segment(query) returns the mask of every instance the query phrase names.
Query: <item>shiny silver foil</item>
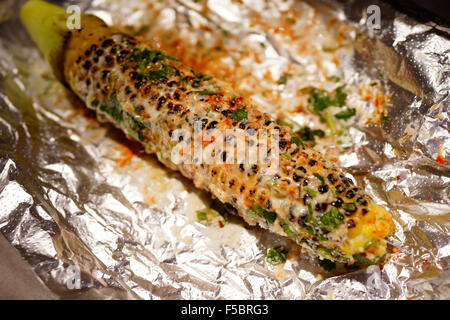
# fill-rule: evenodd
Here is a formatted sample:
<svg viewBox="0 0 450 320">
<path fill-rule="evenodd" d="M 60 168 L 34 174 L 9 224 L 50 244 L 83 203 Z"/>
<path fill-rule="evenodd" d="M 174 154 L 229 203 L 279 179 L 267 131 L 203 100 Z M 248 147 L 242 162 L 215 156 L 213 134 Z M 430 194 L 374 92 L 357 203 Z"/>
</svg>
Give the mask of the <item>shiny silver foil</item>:
<svg viewBox="0 0 450 320">
<path fill-rule="evenodd" d="M 237 89 L 249 94 L 268 112 L 300 125 L 314 123 L 304 113 L 291 110 L 303 102 L 295 92 L 301 87 L 324 85 L 326 76 L 338 75 L 355 93 L 359 85 L 377 81 L 377 87 L 391 97 L 387 111 L 391 120 L 375 124 L 366 121 L 373 102 L 362 103 L 355 94 L 349 94 L 348 104 L 357 108 L 359 120 L 348 125 L 343 143 L 316 146 L 337 155 L 340 165 L 379 203 L 392 211 L 398 230 L 390 242 L 398 249 L 382 268 L 377 266 L 328 274 L 319 268 L 316 261 L 301 253 L 285 239 L 258 228 L 248 226 L 236 216 L 222 228 L 197 222 L 195 211 L 207 207 L 211 196 L 198 190 L 178 173 L 168 171 L 152 156 L 143 154 L 136 145 L 111 126 L 100 124 L 68 90 L 58 83 L 17 19 L 21 1 L 1 1 L 0 10 L 0 231 L 23 256 L 50 290 L 61 298 L 138 299 L 450 299 L 450 241 L 449 233 L 450 201 L 450 135 L 449 131 L 450 81 L 450 34 L 448 29 L 430 22 L 420 23 L 377 1 L 315 2 L 246 0 L 240 1 L 182 1 L 94 0 L 62 2 L 62 6 L 79 5 L 82 10 L 96 14 L 109 23 L 135 31 L 151 41 L 157 38 L 164 47 L 164 30 L 177 32 L 188 45 L 201 39 L 207 46 L 227 33 L 223 46 L 232 53 L 220 61 L 231 68 L 229 81 L 236 81 Z M 348 25 L 346 40 L 361 32 L 362 38 L 316 58 L 308 48 L 335 45 L 336 29 L 327 28 L 332 17 L 337 24 Z M 287 262 L 277 266 L 268 265 L 264 256 L 267 249 L 280 244 L 291 246 Z M 381 29 L 369 28 L 367 7 L 376 3 L 381 9 Z M 285 16 L 301 36 L 286 37 L 275 26 Z M 295 75 L 284 87 L 275 81 L 287 70 Z M 263 87 L 280 95 L 276 104 L 264 95 Z M 303 45 L 307 47 L 302 53 L 297 49 Z M 314 68 L 317 63 L 323 64 L 323 69 Z M 263 77 L 269 71 L 272 80 Z M 288 14 L 295 7 L 295 16 Z M 340 63 L 330 63 L 335 57 Z"/>
</svg>

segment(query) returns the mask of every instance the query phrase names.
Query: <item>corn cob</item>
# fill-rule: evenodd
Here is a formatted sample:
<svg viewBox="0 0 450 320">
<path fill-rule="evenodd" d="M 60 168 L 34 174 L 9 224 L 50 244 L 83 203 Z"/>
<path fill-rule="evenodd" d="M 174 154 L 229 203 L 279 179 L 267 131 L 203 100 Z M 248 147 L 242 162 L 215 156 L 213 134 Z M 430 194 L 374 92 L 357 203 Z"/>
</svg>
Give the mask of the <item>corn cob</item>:
<svg viewBox="0 0 450 320">
<path fill-rule="evenodd" d="M 143 40 L 121 32 L 92 15 L 82 15 L 80 30 L 68 30 L 62 23 L 66 17 L 64 9 L 36 0 L 23 5 L 21 19 L 31 36 L 52 66 L 57 76 L 96 113 L 99 120 L 110 122 L 143 145 L 146 152 L 157 154 L 160 161 L 169 168 L 177 170 L 193 181 L 196 187 L 207 191 L 250 224 L 260 226 L 295 241 L 313 256 L 334 261 L 352 263 L 356 260 L 378 263 L 386 256 L 387 238 L 396 230 L 390 213 L 375 203 L 338 168 L 321 154 L 298 141 L 288 127 L 279 125 L 267 114 L 261 113 L 252 102 L 234 92 L 229 84 L 199 73 L 160 51 L 156 50 Z M 244 147 L 248 150 L 251 146 L 255 132 L 280 132 L 275 151 L 280 164 L 274 173 L 270 161 L 253 164 L 226 162 L 230 157 L 234 159 L 236 154 L 228 154 L 220 148 L 219 140 L 227 140 L 226 130 L 242 130 L 246 132 Z M 199 132 L 211 138 L 208 143 L 215 158 L 220 158 L 226 163 L 215 163 L 177 162 L 172 160 L 174 132 L 180 129 L 184 132 Z M 177 143 L 189 149 L 193 148 L 196 139 L 178 134 Z M 196 122 L 202 125 L 195 129 Z"/>
</svg>

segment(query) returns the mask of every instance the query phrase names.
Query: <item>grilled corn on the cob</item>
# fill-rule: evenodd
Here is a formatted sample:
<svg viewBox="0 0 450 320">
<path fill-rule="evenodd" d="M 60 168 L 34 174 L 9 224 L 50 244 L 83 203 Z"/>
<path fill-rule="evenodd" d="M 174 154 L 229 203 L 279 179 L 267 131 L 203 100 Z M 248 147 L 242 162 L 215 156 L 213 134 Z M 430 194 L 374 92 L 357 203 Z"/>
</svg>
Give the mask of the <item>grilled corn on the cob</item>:
<svg viewBox="0 0 450 320">
<path fill-rule="evenodd" d="M 331 162 L 318 152 L 300 143 L 286 126 L 280 126 L 248 100 L 235 93 L 228 84 L 199 73 L 152 47 L 143 40 L 135 38 L 107 25 L 94 15 L 81 16 L 81 30 L 68 30 L 64 25 L 65 13 L 63 9 L 40 1 L 30 1 L 22 8 L 21 19 L 31 36 L 49 61 L 58 77 L 95 112 L 100 120 L 109 121 L 142 144 L 147 152 L 157 154 L 160 161 L 168 167 L 179 171 L 194 182 L 195 186 L 209 192 L 252 225 L 257 224 L 276 233 L 293 239 L 311 254 L 322 259 L 352 263 L 356 259 L 378 262 L 385 256 L 387 243 L 385 238 L 393 233 L 394 225 L 390 213 L 375 203 Z M 254 142 L 255 133 L 278 131 L 277 148 L 268 148 L 267 156 L 275 152 L 280 164 L 275 172 L 270 171 L 273 161 L 264 161 L 252 164 L 227 162 L 230 157 L 235 159 L 235 153 L 226 153 L 218 142 L 230 140 L 225 130 L 246 131 L 243 148 L 249 149 Z M 224 163 L 204 163 L 195 158 L 193 163 L 172 161 L 174 132 L 180 129 L 184 132 L 199 131 L 211 139 L 200 143 L 210 146 L 213 157 L 222 159 Z M 175 141 L 185 149 L 193 149 L 196 138 L 178 135 Z M 200 127 L 194 128 L 196 123 L 201 123 Z"/>
</svg>

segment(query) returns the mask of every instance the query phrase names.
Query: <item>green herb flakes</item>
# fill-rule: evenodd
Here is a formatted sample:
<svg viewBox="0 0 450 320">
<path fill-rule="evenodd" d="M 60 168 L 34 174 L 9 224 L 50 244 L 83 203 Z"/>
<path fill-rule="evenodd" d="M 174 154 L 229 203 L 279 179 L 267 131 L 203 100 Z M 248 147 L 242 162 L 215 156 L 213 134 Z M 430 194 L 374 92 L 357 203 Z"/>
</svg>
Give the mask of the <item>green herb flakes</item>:
<svg viewBox="0 0 450 320">
<path fill-rule="evenodd" d="M 340 107 L 346 105 L 346 100 L 347 94 L 344 90 L 346 85 L 343 85 L 338 87 L 334 90 L 332 94 L 330 94 L 326 91 L 321 89 L 314 88 L 310 91 L 310 95 L 308 99 L 309 108 L 311 112 L 315 113 L 320 115 L 325 109 L 331 106 L 336 106 Z"/>
<path fill-rule="evenodd" d="M 318 178 L 321 183 L 321 185 L 325 185 L 325 180 L 320 174 L 316 173 L 312 174 L 317 178 Z"/>
<path fill-rule="evenodd" d="M 342 215 L 336 207 L 332 207 L 329 211 L 320 217 L 320 221 L 325 229 L 329 231 L 336 229 L 343 221 L 343 219 L 344 219 Z"/>
<path fill-rule="evenodd" d="M 305 187 L 303 188 L 311 197 L 315 197 L 317 194 L 317 190 L 315 190 L 309 187 Z"/>
<path fill-rule="evenodd" d="M 217 93 L 216 91 L 208 90 L 203 90 L 199 91 L 196 91 L 194 92 L 200 95 L 216 95 Z"/>
<path fill-rule="evenodd" d="M 237 109 L 237 110 L 233 112 L 230 116 L 231 119 L 236 120 L 241 120 L 248 119 L 248 114 L 244 109 L 240 108 Z"/>
<path fill-rule="evenodd" d="M 286 120 L 278 119 L 280 120 L 276 120 L 276 122 L 277 124 L 282 126 L 286 126 L 292 129 L 294 128 L 293 124 L 290 123 L 285 121 Z"/>
<path fill-rule="evenodd" d="M 372 265 L 376 263 L 374 262 L 363 255 L 361 254 L 355 254 L 354 256 L 353 254 L 353 258 L 360 263 L 367 265 Z"/>
<path fill-rule="evenodd" d="M 323 130 L 317 129 L 312 129 L 309 127 L 306 126 L 295 132 L 295 133 L 299 138 L 302 141 L 310 141 L 315 142 L 315 137 L 323 138 L 325 136 L 325 132 Z"/>
<path fill-rule="evenodd" d="M 135 48 L 132 52 L 131 56 L 130 57 L 130 61 L 134 61 L 138 63 L 142 62 L 146 64 L 155 63 L 159 61 L 163 61 L 167 59 L 174 60 L 178 60 L 177 58 L 166 55 L 164 52 L 157 50 L 152 50 Z"/>
<path fill-rule="evenodd" d="M 326 91 L 321 89 L 313 88 L 310 93 L 310 97 L 307 99 L 310 109 L 310 111 L 316 114 L 320 114 L 324 110 L 333 104 L 333 101 Z"/>
<path fill-rule="evenodd" d="M 148 72 L 148 74 L 146 75 L 149 80 L 153 81 L 157 81 L 162 79 L 170 75 L 174 75 L 175 74 L 174 67 L 169 66 L 167 65 L 161 64 L 159 69 L 152 71 Z"/>
<path fill-rule="evenodd" d="M 341 119 L 346 121 L 352 117 L 356 114 L 356 110 L 353 108 L 348 108 L 344 111 L 342 111 L 334 115 L 337 119 Z"/>
<path fill-rule="evenodd" d="M 191 71 L 196 78 L 202 81 L 207 81 L 211 79 L 212 79 L 212 77 L 208 75 L 202 74 L 197 72 L 193 69 L 191 67 Z"/>
<path fill-rule="evenodd" d="M 290 161 L 291 159 L 290 155 L 286 152 L 282 152 L 281 155 L 286 159 Z"/>
<path fill-rule="evenodd" d="M 266 255 L 266 261 L 272 265 L 276 265 L 281 264 L 286 262 L 287 250 L 282 246 L 279 246 L 268 249 Z"/>
<path fill-rule="evenodd" d="M 356 210 L 356 205 L 353 203 L 344 203 L 342 206 L 344 210 L 352 212 Z"/>
<path fill-rule="evenodd" d="M 290 224 L 286 221 L 282 221 L 282 227 L 284 232 L 285 232 L 288 237 L 293 238 L 297 238 L 299 235 L 293 230 L 291 228 Z"/>
<path fill-rule="evenodd" d="M 276 213 L 268 211 L 264 209 L 258 204 L 253 200 L 252 202 L 252 206 L 251 210 L 259 216 L 262 216 L 268 223 L 273 224 L 276 219 Z"/>
<path fill-rule="evenodd" d="M 291 137 L 291 142 L 297 144 L 295 145 L 299 146 L 303 144 L 301 140 L 302 139 L 300 139 L 297 137 Z"/>
<path fill-rule="evenodd" d="M 390 116 L 386 116 L 382 115 L 380 119 L 382 123 L 384 123 L 388 122 L 391 118 Z"/>
<path fill-rule="evenodd" d="M 100 111 L 101 111 L 111 116 L 116 122 L 117 123 L 121 123 L 123 120 L 123 111 L 119 101 L 118 101 L 116 93 L 113 93 L 105 104 L 100 106 Z"/>
<path fill-rule="evenodd" d="M 268 223 L 273 224 L 276 219 L 276 213 L 265 210 L 263 212 L 263 216 L 266 220 Z"/>
<path fill-rule="evenodd" d="M 197 215 L 197 219 L 198 221 L 202 221 L 207 220 L 207 213 L 203 211 L 196 211 Z"/>
<path fill-rule="evenodd" d="M 347 93 L 344 91 L 345 85 L 344 85 L 337 87 L 334 92 L 335 93 L 335 97 L 334 101 L 335 105 L 339 106 L 343 106 L 347 103 L 346 102 Z"/>
</svg>

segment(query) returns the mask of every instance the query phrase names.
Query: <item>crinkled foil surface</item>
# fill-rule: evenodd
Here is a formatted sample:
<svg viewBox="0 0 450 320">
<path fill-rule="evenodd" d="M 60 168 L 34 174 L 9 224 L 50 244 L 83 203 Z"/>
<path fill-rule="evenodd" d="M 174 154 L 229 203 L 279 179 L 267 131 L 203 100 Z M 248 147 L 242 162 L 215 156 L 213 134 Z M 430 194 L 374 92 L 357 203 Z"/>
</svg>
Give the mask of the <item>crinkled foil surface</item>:
<svg viewBox="0 0 450 320">
<path fill-rule="evenodd" d="M 266 248 L 286 243 L 285 239 L 247 225 L 237 217 L 222 227 L 196 222 L 196 211 L 209 205 L 211 196 L 195 189 L 189 181 L 161 166 L 155 157 L 144 154 L 118 131 L 97 121 L 53 76 L 17 19 L 21 1 L 5 0 L 0 6 L 0 231 L 32 267 L 37 275 L 59 298 L 141 299 L 450 299 L 449 243 L 450 191 L 450 121 L 450 41 L 448 29 L 431 23 L 420 23 L 377 1 L 319 2 L 244 0 L 173 1 L 101 0 L 64 2 L 100 16 L 106 21 L 138 34 L 203 71 L 233 82 L 237 90 L 252 96 L 264 110 L 297 124 L 315 126 L 314 120 L 302 108 L 305 102 L 298 92 L 299 88 L 310 86 L 330 88 L 329 76 L 339 76 L 349 89 L 348 104 L 358 109 L 358 120 L 349 122 L 341 142 L 331 141 L 316 146 L 337 157 L 340 164 L 378 202 L 392 211 L 398 229 L 391 243 L 398 249 L 383 267 L 371 266 L 365 269 L 328 274 L 320 269 L 315 261 L 291 248 L 286 264 L 272 266 L 265 261 Z M 381 29 L 369 29 L 367 7 L 377 3 L 381 10 Z M 278 80 L 286 71 L 293 75 L 285 85 Z M 378 122 L 383 106 L 389 121 Z"/>
</svg>

